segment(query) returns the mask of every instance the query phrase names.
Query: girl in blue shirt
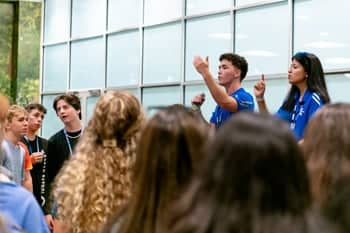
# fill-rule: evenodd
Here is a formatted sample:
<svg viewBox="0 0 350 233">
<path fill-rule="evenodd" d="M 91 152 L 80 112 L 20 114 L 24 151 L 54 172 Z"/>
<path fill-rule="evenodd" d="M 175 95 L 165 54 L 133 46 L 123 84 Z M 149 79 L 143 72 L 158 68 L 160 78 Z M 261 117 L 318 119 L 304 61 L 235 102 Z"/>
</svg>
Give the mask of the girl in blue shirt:
<svg viewBox="0 0 350 233">
<path fill-rule="evenodd" d="M 330 102 L 330 98 L 327 89 L 322 65 L 318 57 L 312 53 L 302 52 L 297 52 L 292 58 L 292 62 L 288 71 L 288 80 L 291 85 L 291 87 L 282 105 L 275 115 L 289 123 L 290 128 L 294 133 L 297 140 L 303 140 L 304 130 L 309 120 L 318 109 L 323 105 Z M 265 87 L 265 81 L 262 75 L 262 79 L 257 82 L 254 87 L 254 92 L 258 106 L 260 112 L 268 112 L 266 103 L 264 99 Z"/>
</svg>

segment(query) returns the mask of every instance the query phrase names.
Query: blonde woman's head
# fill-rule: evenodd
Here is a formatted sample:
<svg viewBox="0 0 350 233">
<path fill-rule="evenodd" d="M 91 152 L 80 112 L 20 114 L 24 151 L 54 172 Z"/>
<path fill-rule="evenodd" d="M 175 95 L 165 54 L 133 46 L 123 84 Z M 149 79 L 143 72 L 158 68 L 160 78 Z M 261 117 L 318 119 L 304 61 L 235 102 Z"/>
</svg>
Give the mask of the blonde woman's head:
<svg viewBox="0 0 350 233">
<path fill-rule="evenodd" d="M 101 227 L 110 216 L 120 208 L 128 199 L 130 195 L 131 183 L 131 172 L 134 162 L 136 146 L 136 140 L 143 123 L 144 115 L 140 104 L 136 97 L 129 93 L 124 91 L 110 91 L 100 97 L 96 105 L 94 113 L 79 142 L 72 158 L 63 168 L 60 172 L 56 181 L 55 186 L 54 195 L 57 200 L 58 206 L 58 217 L 68 225 L 71 233 L 80 233 L 99 232 Z"/>
</svg>

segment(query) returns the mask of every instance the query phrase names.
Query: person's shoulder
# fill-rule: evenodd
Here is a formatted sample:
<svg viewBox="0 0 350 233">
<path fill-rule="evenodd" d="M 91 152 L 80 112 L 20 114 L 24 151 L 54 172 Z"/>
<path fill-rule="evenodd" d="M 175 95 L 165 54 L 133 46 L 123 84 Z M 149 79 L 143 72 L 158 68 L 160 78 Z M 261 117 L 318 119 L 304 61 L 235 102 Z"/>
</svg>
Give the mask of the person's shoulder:
<svg viewBox="0 0 350 233">
<path fill-rule="evenodd" d="M 251 94 L 242 87 L 240 88 L 235 92 L 233 93 L 235 94 L 246 98 L 253 99 L 253 98 L 252 94 Z"/>
<path fill-rule="evenodd" d="M 60 130 L 50 137 L 48 141 L 50 142 L 54 142 L 55 141 L 60 139 L 58 138 L 60 138 L 64 135 L 63 130 L 62 128 L 61 130 Z"/>
<path fill-rule="evenodd" d="M 37 136 L 39 141 L 43 143 L 47 143 L 48 141 L 49 140 L 40 136 Z"/>
<path fill-rule="evenodd" d="M 0 182 L 1 189 L 3 190 L 7 190 L 11 197 L 9 195 L 8 199 L 14 201 L 12 202 L 16 202 L 22 200 L 22 201 L 26 199 L 31 197 L 32 193 L 31 193 L 24 188 L 20 186 L 14 182 L 10 181 L 11 182 Z"/>
<path fill-rule="evenodd" d="M 323 102 L 320 95 L 316 92 L 310 92 L 309 97 L 309 101 L 311 104 L 320 106 L 323 105 Z"/>
</svg>

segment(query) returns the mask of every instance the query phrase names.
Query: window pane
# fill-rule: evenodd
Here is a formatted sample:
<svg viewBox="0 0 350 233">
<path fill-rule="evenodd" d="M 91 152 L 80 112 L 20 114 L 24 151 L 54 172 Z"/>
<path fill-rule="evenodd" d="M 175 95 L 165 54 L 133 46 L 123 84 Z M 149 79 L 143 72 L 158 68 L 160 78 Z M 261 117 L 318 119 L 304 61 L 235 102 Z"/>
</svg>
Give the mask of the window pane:
<svg viewBox="0 0 350 233">
<path fill-rule="evenodd" d="M 161 22 L 169 20 L 183 16 L 182 15 L 182 0 L 146 0 L 148 1 L 144 1 L 144 23 L 147 24 L 152 24 Z"/>
<path fill-rule="evenodd" d="M 137 30 L 132 32 L 122 33 L 114 35 L 108 36 L 107 74 L 107 87 L 119 86 L 128 85 L 137 85 L 139 78 L 140 54 L 140 45 L 139 34 Z"/>
<path fill-rule="evenodd" d="M 68 57 L 67 44 L 59 44 L 61 45 L 49 46 L 44 48 L 44 52 L 43 77 L 43 92 L 52 91 L 65 91 L 67 88 L 67 81 Z"/>
<path fill-rule="evenodd" d="M 98 39 L 93 39 L 76 42 L 72 42 L 71 57 L 71 84 L 70 89 L 76 89 L 102 88 L 105 86 L 104 69 L 104 42 L 103 38 L 96 38 Z"/>
<path fill-rule="evenodd" d="M 99 98 L 99 96 L 91 96 L 87 98 L 87 103 L 86 101 L 87 106 L 86 113 L 86 122 L 87 124 L 93 115 L 94 109 L 95 111 L 95 106 Z"/>
<path fill-rule="evenodd" d="M 106 27 L 105 24 L 105 1 L 97 0 L 73 0 L 72 21 L 72 37 L 77 37 L 89 35 L 94 34 L 98 34 L 104 32 Z"/>
<path fill-rule="evenodd" d="M 350 31 L 345 29 L 349 26 L 348 19 L 349 17 L 350 1 L 344 0 L 302 1 L 299 0 L 295 2 L 295 29 L 295 43 L 294 45 L 295 51 L 306 51 L 315 53 L 320 59 L 325 69 L 350 68 Z"/>
<path fill-rule="evenodd" d="M 283 102 L 289 90 L 290 86 L 287 77 L 284 77 L 280 79 L 265 79 L 266 87 L 265 98 L 269 112 L 273 114 L 279 109 Z M 250 93 L 254 96 L 253 87 L 257 80 L 245 80 L 242 82 L 242 86 Z M 258 107 L 256 102 L 255 105 L 255 110 L 258 111 Z"/>
<path fill-rule="evenodd" d="M 327 86 L 332 103 L 333 102 L 349 102 L 350 98 L 350 94 L 349 90 L 350 84 L 350 73 L 346 73 L 348 74 L 330 75 L 326 77 Z"/>
<path fill-rule="evenodd" d="M 214 0 L 216 1 L 208 0 L 187 0 L 186 3 L 186 14 L 188 15 L 195 14 L 199 14 L 204 12 L 213 11 L 230 8 L 233 4 L 233 0 Z"/>
<path fill-rule="evenodd" d="M 266 2 L 266 0 L 235 0 L 236 2 L 236 6 L 250 4 L 255 3 Z"/>
<path fill-rule="evenodd" d="M 170 24 L 158 27 L 154 27 L 145 29 L 144 36 L 144 51 L 143 74 L 143 82 L 146 83 L 172 82 L 180 80 L 181 74 L 181 24 L 178 23 L 174 24 Z"/>
<path fill-rule="evenodd" d="M 48 138 L 50 137 L 59 130 L 63 128 L 63 125 L 59 118 L 57 117 L 56 113 L 53 108 L 53 102 L 56 96 L 57 95 L 47 95 L 42 97 L 42 103 L 45 107 L 47 110 L 47 112 L 45 116 L 44 121 L 42 125 L 42 133 L 43 137 Z"/>
<path fill-rule="evenodd" d="M 126 1 L 120 0 L 109 0 L 109 3 L 108 8 L 109 6 L 108 15 L 108 29 L 111 30 L 117 30 L 122 28 L 133 27 L 134 27 L 140 24 L 140 20 L 141 16 L 140 11 L 140 5 L 141 1 L 137 0 L 130 0 Z"/>
<path fill-rule="evenodd" d="M 191 105 L 191 101 L 193 97 L 201 93 L 205 93 L 205 101 L 201 107 L 201 111 L 204 118 L 209 122 L 211 116 L 214 109 L 216 105 L 216 103 L 212 97 L 206 85 L 196 85 L 194 86 L 186 86 L 185 91 L 185 105 L 190 107 Z"/>
<path fill-rule="evenodd" d="M 249 64 L 248 75 L 255 75 L 277 73 L 287 73 L 288 65 L 289 64 L 288 51 L 289 44 L 288 43 L 289 29 L 288 15 L 289 15 L 287 2 L 267 6 L 241 10 L 237 12 L 235 25 L 236 25 L 236 38 L 235 42 L 236 52 L 246 58 Z"/>
<path fill-rule="evenodd" d="M 180 87 L 176 86 L 177 87 L 169 87 L 151 88 L 147 88 L 143 89 L 143 105 L 149 116 L 155 113 L 156 112 L 158 107 L 162 107 L 167 106 L 173 104 L 177 104 L 182 103 L 181 99 L 180 98 Z"/>
<path fill-rule="evenodd" d="M 223 53 L 232 51 L 232 46 L 231 19 L 230 15 L 222 15 L 190 20 L 187 22 L 186 31 L 186 64 L 185 68 L 186 72 L 185 74 L 186 80 L 202 80 L 201 76 L 196 72 L 192 64 L 193 56 L 196 55 L 201 55 L 202 57 L 209 56 L 209 62 L 211 71 L 216 77 L 219 56 Z"/>
<path fill-rule="evenodd" d="M 66 40 L 69 36 L 69 27 L 70 7 L 69 0 L 45 0 L 45 18 L 44 39 L 45 43 L 56 41 L 61 41 Z"/>
<path fill-rule="evenodd" d="M 138 89 L 127 89 L 125 90 L 132 94 L 136 97 L 137 97 L 137 99 L 141 102 L 140 98 L 139 91 Z"/>
</svg>

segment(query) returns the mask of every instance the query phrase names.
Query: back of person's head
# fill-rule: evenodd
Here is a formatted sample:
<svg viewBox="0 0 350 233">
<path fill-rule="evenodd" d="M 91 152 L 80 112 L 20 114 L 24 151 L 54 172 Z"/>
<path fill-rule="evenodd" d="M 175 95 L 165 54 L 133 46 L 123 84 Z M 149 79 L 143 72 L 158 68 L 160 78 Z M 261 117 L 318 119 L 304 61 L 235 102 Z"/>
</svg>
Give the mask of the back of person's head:
<svg viewBox="0 0 350 233">
<path fill-rule="evenodd" d="M 294 137 L 285 123 L 271 116 L 261 115 L 254 113 L 238 113 L 220 128 L 214 140 L 207 147 L 208 158 L 205 162 L 202 169 L 195 178 L 183 198 L 175 203 L 173 212 L 169 218 L 171 232 L 176 233 L 192 232 L 199 233 L 231 233 L 242 232 L 246 233 L 265 232 L 277 227 L 277 221 L 283 219 L 288 220 L 288 226 L 292 226 L 296 222 L 303 221 L 303 217 L 310 204 L 310 195 L 308 177 L 303 158 Z"/>
<path fill-rule="evenodd" d="M 55 98 L 53 103 L 53 107 L 56 113 L 57 113 L 57 103 L 61 100 L 65 101 L 65 102 L 73 107 L 76 111 L 80 111 L 79 114 L 79 119 L 81 119 L 81 103 L 79 97 L 74 94 L 70 93 L 68 93 L 60 95 Z"/>
<path fill-rule="evenodd" d="M 157 231 L 158 225 L 167 212 L 169 206 L 173 200 L 177 198 L 188 183 L 193 173 L 202 160 L 202 148 L 208 136 L 208 129 L 204 123 L 191 110 L 179 105 L 174 105 L 158 111 L 147 123 L 143 130 L 138 143 L 137 154 L 134 177 L 135 182 L 133 194 L 128 205 L 125 213 L 122 217 L 122 224 L 119 232 L 126 233 L 138 232 L 139 233 L 153 233 Z"/>
<path fill-rule="evenodd" d="M 350 232 L 350 177 L 343 177 L 336 182 L 330 191 L 327 199 L 322 206 L 321 209 L 322 214 L 332 223 L 338 227 L 344 232 Z"/>
<path fill-rule="evenodd" d="M 31 103 L 27 105 L 26 104 L 25 108 L 28 113 L 32 112 L 31 111 L 36 109 L 37 110 L 43 113 L 44 114 L 48 113 L 47 112 L 47 110 L 42 104 L 38 103 Z"/>
<path fill-rule="evenodd" d="M 307 162 L 308 169 L 310 174 L 312 191 L 315 201 L 320 202 L 327 198 L 328 193 L 332 190 L 332 185 L 339 179 L 344 176 L 350 176 L 350 104 L 346 103 L 336 103 L 334 104 L 326 105 L 316 112 L 314 116 L 308 124 L 305 133 L 303 147 Z"/>
<path fill-rule="evenodd" d="M 318 57 L 314 54 L 306 52 L 297 52 L 292 58 L 292 60 L 296 60 L 297 61 L 302 65 L 304 69 L 307 74 L 307 86 L 310 91 L 315 92 L 319 94 L 324 103 L 328 103 L 330 102 L 330 98 L 327 89 L 324 73 L 321 62 Z"/>
<path fill-rule="evenodd" d="M 237 54 L 231 53 L 225 53 L 220 55 L 219 61 L 226 60 L 230 61 L 232 64 L 234 66 L 240 70 L 241 71 L 240 80 L 241 81 L 245 78 L 248 71 L 248 64 L 245 58 Z"/>
<path fill-rule="evenodd" d="M 131 192 L 131 170 L 134 164 L 136 149 L 136 141 L 143 122 L 144 116 L 141 105 L 135 96 L 125 91 L 110 91 L 101 96 L 96 105 L 94 113 L 79 142 L 72 158 L 61 170 L 56 180 L 54 194 L 57 200 L 58 206 L 58 217 L 69 225 L 75 233 L 100 232 L 103 223 L 128 200 Z"/>
</svg>

